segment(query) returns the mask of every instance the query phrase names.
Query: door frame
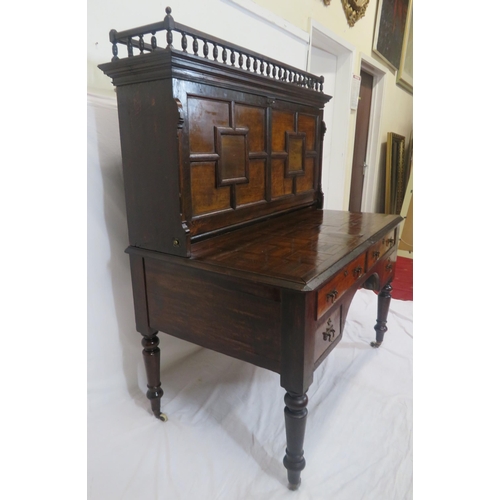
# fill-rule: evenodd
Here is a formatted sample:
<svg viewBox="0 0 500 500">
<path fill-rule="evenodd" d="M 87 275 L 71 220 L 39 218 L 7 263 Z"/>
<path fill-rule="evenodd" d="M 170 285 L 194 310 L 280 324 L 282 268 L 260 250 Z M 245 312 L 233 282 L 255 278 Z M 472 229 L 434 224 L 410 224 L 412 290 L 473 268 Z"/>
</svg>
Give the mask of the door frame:
<svg viewBox="0 0 500 500">
<path fill-rule="evenodd" d="M 366 160 L 368 167 L 364 178 L 361 211 L 366 212 L 375 212 L 377 207 L 377 194 L 379 190 L 381 142 L 380 138 L 381 128 L 381 120 L 387 71 L 382 65 L 368 55 L 361 53 L 360 69 L 373 76 L 372 103 L 371 105 Z"/>
<path fill-rule="evenodd" d="M 335 94 L 326 106 L 333 105 L 333 123 L 327 125 L 327 133 L 331 131 L 330 155 L 331 165 L 323 165 L 323 189 L 325 196 L 325 209 L 347 210 L 349 193 L 345 193 L 346 176 L 350 170 L 347 165 L 348 159 L 348 143 L 351 117 L 350 102 L 354 57 L 356 50 L 355 46 L 340 37 L 313 19 L 309 17 L 309 45 L 307 65 L 307 71 L 310 71 L 312 54 L 312 47 L 318 48 L 337 57 L 337 70 L 335 76 Z"/>
</svg>

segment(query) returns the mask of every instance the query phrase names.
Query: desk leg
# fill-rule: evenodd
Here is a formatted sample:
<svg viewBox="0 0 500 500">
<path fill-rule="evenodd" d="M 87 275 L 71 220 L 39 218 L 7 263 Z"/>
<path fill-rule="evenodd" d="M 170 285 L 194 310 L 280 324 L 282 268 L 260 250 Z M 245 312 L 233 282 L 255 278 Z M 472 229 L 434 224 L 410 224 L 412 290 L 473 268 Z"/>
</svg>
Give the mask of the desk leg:
<svg viewBox="0 0 500 500">
<path fill-rule="evenodd" d="M 288 474 L 289 489 L 296 490 L 300 485 L 301 480 L 300 475 L 306 464 L 304 457 L 303 447 L 307 415 L 308 411 L 306 407 L 308 402 L 307 394 L 299 395 L 287 392 L 284 399 L 286 405 L 284 410 L 285 416 L 286 438 L 287 443 L 286 452 L 283 462 Z"/>
<path fill-rule="evenodd" d="M 158 331 L 146 336 L 145 334 L 142 340 L 143 352 L 143 356 L 145 364 L 147 377 L 147 388 L 148 386 L 147 397 L 151 403 L 151 407 L 155 417 L 163 421 L 168 420 L 165 414 L 161 413 L 160 406 L 161 398 L 163 394 L 163 389 L 161 388 L 160 375 L 160 357 L 159 340 L 157 336 Z"/>
<path fill-rule="evenodd" d="M 378 296 L 378 309 L 377 320 L 376 324 L 374 328 L 376 332 L 376 342 L 371 342 L 371 347 L 377 348 L 383 343 L 384 335 L 387 330 L 387 320 L 391 298 L 392 285 L 388 282 L 382 289 Z"/>
</svg>

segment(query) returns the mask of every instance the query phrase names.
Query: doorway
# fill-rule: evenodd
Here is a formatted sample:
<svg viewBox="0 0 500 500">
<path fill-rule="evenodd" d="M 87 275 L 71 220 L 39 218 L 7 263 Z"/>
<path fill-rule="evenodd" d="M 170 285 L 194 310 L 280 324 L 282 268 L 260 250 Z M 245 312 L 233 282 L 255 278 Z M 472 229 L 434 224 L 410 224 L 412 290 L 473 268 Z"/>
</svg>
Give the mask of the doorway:
<svg viewBox="0 0 500 500">
<path fill-rule="evenodd" d="M 361 212 L 365 174 L 368 167 L 367 161 L 368 141 L 372 104 L 372 98 L 374 77 L 363 70 L 360 71 L 361 80 L 355 132 L 354 146 L 349 204 L 349 211 L 354 212 Z"/>
<path fill-rule="evenodd" d="M 324 92 L 332 96 L 331 100 L 325 105 L 323 118 L 326 126 L 323 147 L 322 188 L 324 192 L 324 208 L 331 210 L 346 210 L 348 203 L 347 190 L 345 189 L 347 176 L 347 155 L 349 124 L 351 115 L 350 106 L 350 93 L 355 47 L 321 25 L 315 21 L 310 19 L 310 45 L 308 59 L 308 72 L 325 75 Z"/>
</svg>

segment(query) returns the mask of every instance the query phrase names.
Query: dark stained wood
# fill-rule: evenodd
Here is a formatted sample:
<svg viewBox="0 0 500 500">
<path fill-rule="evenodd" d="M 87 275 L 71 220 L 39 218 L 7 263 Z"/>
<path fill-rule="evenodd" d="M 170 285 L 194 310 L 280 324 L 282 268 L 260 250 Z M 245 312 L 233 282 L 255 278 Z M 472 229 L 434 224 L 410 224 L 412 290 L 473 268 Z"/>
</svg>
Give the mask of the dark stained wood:
<svg viewBox="0 0 500 500">
<path fill-rule="evenodd" d="M 331 98 L 322 93 L 323 78 L 308 74 L 174 22 L 169 8 L 164 22 L 111 34 L 113 61 L 100 66 L 117 87 L 120 129 L 130 243 L 129 249 L 137 330 L 143 335 L 143 351 L 152 410 L 156 417 L 165 420 L 160 407 L 162 391 L 159 372 L 159 331 L 276 372 L 285 391 L 285 415 L 287 446 L 284 461 L 291 489 L 297 489 L 305 463 L 303 448 L 309 389 L 315 370 L 341 340 L 351 300 L 359 287 L 380 291 L 376 335 L 379 346 L 385 332 L 397 249 L 399 216 L 322 210 L 323 194 L 321 190 L 322 144 L 324 135 L 323 106 Z M 173 49 L 173 31 L 182 31 L 181 51 Z M 158 47 L 158 31 L 166 31 L 167 48 Z M 119 44 L 127 44 L 129 57 L 118 58 Z"/>
<path fill-rule="evenodd" d="M 189 251 L 189 242 L 181 220 L 179 206 L 179 179 L 178 172 L 170 166 L 178 162 L 177 151 L 177 126 L 179 119 L 177 106 L 173 98 L 171 87 L 163 80 L 120 87 L 117 93 L 127 215 L 130 245 L 170 253 L 176 255 L 186 255 Z"/>
<path fill-rule="evenodd" d="M 384 336 L 387 330 L 387 320 L 391 298 L 392 287 L 389 282 L 382 289 L 378 296 L 378 306 L 377 321 L 375 326 L 376 336 L 376 341 L 371 343 L 371 346 L 378 348 L 382 343 L 384 339 Z"/>
<path fill-rule="evenodd" d="M 280 291 L 264 285 L 240 282 L 194 269 L 170 264 L 147 258 L 145 264 L 150 325 L 159 330 L 208 348 L 252 363 L 279 373 L 280 353 L 280 330 L 279 326 L 280 306 Z"/>
<path fill-rule="evenodd" d="M 143 257 L 135 254 L 130 254 L 130 264 L 132 285 L 136 326 L 136 330 L 147 337 L 157 333 L 157 330 L 152 329 L 149 324 L 149 318 L 147 300 L 146 282 L 145 280 L 144 261 Z"/>
<path fill-rule="evenodd" d="M 156 334 L 145 336 L 142 340 L 143 352 L 143 357 L 145 365 L 147 378 L 147 397 L 150 401 L 152 410 L 155 417 L 164 421 L 166 420 L 166 416 L 161 411 L 160 402 L 163 395 L 163 389 L 161 388 L 160 375 L 160 357 L 159 340 Z"/>
<path fill-rule="evenodd" d="M 300 473 L 305 467 L 306 463 L 304 457 L 304 453 L 303 446 L 305 434 L 306 421 L 308 412 L 307 408 L 308 398 L 306 394 L 302 394 L 298 395 L 287 392 L 284 399 L 286 405 L 284 411 L 285 415 L 286 435 L 287 443 L 285 456 L 283 462 L 288 474 L 289 489 L 295 490 L 299 487 L 301 482 Z"/>
</svg>

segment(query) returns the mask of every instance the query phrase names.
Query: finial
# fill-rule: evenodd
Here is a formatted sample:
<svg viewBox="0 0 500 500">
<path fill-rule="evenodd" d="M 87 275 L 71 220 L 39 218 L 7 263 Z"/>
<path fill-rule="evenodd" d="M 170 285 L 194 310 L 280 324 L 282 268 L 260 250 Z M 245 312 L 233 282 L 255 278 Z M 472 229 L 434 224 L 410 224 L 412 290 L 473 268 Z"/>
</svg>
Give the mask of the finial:
<svg viewBox="0 0 500 500">
<path fill-rule="evenodd" d="M 173 18 L 171 15 L 172 10 L 168 5 L 165 10 L 167 15 L 165 16 L 164 21 L 166 29 L 171 30 L 175 28 L 175 23 Z"/>
</svg>

